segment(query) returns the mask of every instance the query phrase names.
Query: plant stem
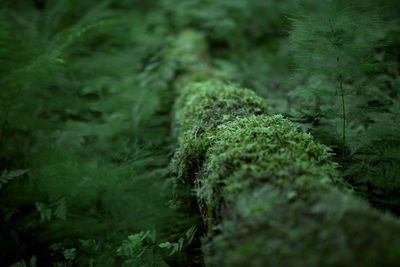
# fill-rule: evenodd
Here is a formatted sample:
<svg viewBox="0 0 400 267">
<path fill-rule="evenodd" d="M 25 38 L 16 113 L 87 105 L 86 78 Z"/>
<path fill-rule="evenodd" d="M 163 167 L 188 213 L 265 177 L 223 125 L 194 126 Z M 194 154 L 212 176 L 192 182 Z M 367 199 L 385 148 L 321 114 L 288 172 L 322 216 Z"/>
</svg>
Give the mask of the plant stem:
<svg viewBox="0 0 400 267">
<path fill-rule="evenodd" d="M 339 74 L 338 79 L 341 97 L 342 103 L 342 117 L 343 121 L 342 126 L 342 168 L 344 168 L 345 153 L 346 147 L 346 118 L 345 99 L 345 94 L 343 84 L 343 76 L 340 70 L 340 59 L 341 58 L 337 57 L 337 63 L 339 71 Z"/>
<path fill-rule="evenodd" d="M 345 152 L 346 138 L 346 116 L 345 101 L 344 94 L 343 81 L 342 74 L 340 74 L 339 77 L 339 83 L 341 95 L 342 105 L 342 115 L 343 119 L 342 128 L 342 166 L 344 167 Z"/>
</svg>

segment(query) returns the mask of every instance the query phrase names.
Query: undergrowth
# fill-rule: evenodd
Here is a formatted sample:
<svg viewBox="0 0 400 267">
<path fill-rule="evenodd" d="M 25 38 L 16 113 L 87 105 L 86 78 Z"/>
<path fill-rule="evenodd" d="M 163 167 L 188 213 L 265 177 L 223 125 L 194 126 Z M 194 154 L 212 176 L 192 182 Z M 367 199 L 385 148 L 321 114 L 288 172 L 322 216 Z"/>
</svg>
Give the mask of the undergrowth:
<svg viewBox="0 0 400 267">
<path fill-rule="evenodd" d="M 198 58 L 180 58 L 186 47 L 169 55 L 169 47 L 178 32 L 189 27 L 199 30 L 205 36 L 209 49 L 212 57 L 202 59 L 210 63 L 212 69 L 204 69 L 200 77 L 179 77 L 204 82 L 217 76 L 251 89 L 268 100 L 268 112 L 284 114 L 320 142 L 332 148 L 342 175 L 358 195 L 369 200 L 375 207 L 400 214 L 399 148 L 400 21 L 398 0 L 341 1 L 291 0 L 284 1 L 238 0 L 139 1 L 117 0 L 88 1 L 66 0 L 2 0 L 0 4 L 0 222 L 0 260 L 4 265 L 59 266 L 148 266 L 182 266 L 202 264 L 198 238 L 202 232 L 196 212 L 184 187 L 179 193 L 168 167 L 176 141 L 170 131 L 170 115 L 174 94 L 170 87 L 177 77 L 186 71 L 181 66 Z M 207 99 L 192 99 L 194 110 L 197 102 Z"/>
<path fill-rule="evenodd" d="M 186 217 L 172 201 L 173 185 L 168 166 L 173 144 L 169 136 L 169 111 L 172 101 L 169 85 L 176 68 L 165 62 L 164 55 L 169 43 L 168 31 L 155 20 L 143 20 L 146 4 L 111 1 L 61 1 L 49 2 L 6 1 L 1 10 L 1 72 L 2 90 L 0 94 L 1 116 L 0 141 L 1 152 L 0 161 L 1 263 L 7 265 L 23 266 L 27 264 L 42 266 L 153 266 L 184 265 L 197 261 L 195 257 L 188 258 L 183 251 L 189 251 L 195 234 L 198 230 L 196 219 Z M 129 13 L 123 9 L 134 6 Z"/>
</svg>

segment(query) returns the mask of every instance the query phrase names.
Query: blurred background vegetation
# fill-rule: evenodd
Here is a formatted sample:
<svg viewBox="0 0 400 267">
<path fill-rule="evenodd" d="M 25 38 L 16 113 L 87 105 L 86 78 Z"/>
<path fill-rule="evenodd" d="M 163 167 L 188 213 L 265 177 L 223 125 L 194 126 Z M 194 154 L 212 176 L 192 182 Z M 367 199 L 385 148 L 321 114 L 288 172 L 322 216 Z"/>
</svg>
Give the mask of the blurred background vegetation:
<svg viewBox="0 0 400 267">
<path fill-rule="evenodd" d="M 175 145 L 170 133 L 170 112 L 174 97 L 171 85 L 180 70 L 166 54 L 177 33 L 186 28 L 195 28 L 206 36 L 212 55 L 212 64 L 233 81 L 256 92 L 265 98 L 272 114 L 280 113 L 299 124 L 303 129 L 334 150 L 343 176 L 356 193 L 381 210 L 399 215 L 400 211 L 400 120 L 400 7 L 397 0 L 331 1 L 303 0 L 185 0 L 100 0 L 1 0 L 0 5 L 0 221 L 0 261 L 7 266 L 188 266 L 202 265 L 199 237 L 202 233 L 201 222 L 190 202 L 178 200 L 189 197 L 175 188 L 169 164 Z"/>
</svg>

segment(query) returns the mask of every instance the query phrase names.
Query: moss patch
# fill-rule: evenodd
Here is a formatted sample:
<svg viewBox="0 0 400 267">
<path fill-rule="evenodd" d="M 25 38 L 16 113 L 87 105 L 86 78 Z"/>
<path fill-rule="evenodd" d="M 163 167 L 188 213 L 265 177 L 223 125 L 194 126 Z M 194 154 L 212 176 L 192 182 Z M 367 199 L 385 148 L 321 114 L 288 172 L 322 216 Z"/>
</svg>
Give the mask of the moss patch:
<svg viewBox="0 0 400 267">
<path fill-rule="evenodd" d="M 264 99 L 260 98 L 252 91 L 240 88 L 235 85 L 227 84 L 216 79 L 211 79 L 210 81 L 204 82 L 196 82 L 188 83 L 176 101 L 175 110 L 175 122 L 176 132 L 180 133 L 179 138 L 180 147 L 176 153 L 174 161 L 174 168 L 180 179 L 188 180 L 194 180 L 188 176 L 200 168 L 202 155 L 210 144 L 212 134 L 225 123 L 233 120 L 253 114 L 262 114 L 267 112 L 267 107 Z"/>
<path fill-rule="evenodd" d="M 225 200 L 235 200 L 237 195 L 243 191 L 250 191 L 267 183 L 286 188 L 292 187 L 287 197 L 293 198 L 298 195 L 298 190 L 309 191 L 325 189 L 327 184 L 335 180 L 337 175 L 335 169 L 336 165 L 330 161 L 330 151 L 328 147 L 314 142 L 312 136 L 302 132 L 289 121 L 285 119 L 280 115 L 270 116 L 260 116 L 253 115 L 236 119 L 220 126 L 214 135 L 209 135 L 208 140 L 214 144 L 207 152 L 202 176 L 197 181 L 202 184 L 199 196 L 204 199 L 206 203 L 220 202 L 222 197 Z"/>
</svg>

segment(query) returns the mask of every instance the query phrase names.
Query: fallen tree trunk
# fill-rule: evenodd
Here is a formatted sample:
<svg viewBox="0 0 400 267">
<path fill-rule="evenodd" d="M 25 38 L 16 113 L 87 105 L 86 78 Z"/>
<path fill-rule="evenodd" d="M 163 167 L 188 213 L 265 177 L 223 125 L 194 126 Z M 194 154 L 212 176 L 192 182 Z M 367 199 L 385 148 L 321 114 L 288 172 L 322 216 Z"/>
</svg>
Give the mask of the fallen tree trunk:
<svg viewBox="0 0 400 267">
<path fill-rule="evenodd" d="M 279 115 L 269 115 L 265 101 L 253 92 L 225 82 L 224 77 L 208 66 L 205 40 L 199 33 L 189 30 L 181 34 L 170 54 L 183 73 L 175 84 L 177 97 L 174 114 L 174 131 L 179 140 L 173 163 L 178 180 L 192 184 L 196 192 L 201 213 L 209 233 L 202 242 L 206 266 L 395 266 L 400 264 L 400 225 L 397 219 L 387 214 L 382 214 L 351 194 L 342 184 L 334 163 L 330 160 L 331 154 L 329 148 L 314 141 L 310 135 L 301 131 L 288 120 Z"/>
</svg>

